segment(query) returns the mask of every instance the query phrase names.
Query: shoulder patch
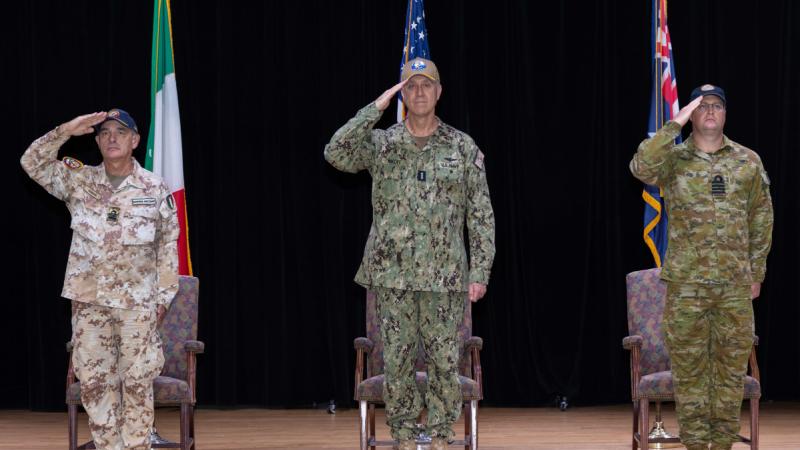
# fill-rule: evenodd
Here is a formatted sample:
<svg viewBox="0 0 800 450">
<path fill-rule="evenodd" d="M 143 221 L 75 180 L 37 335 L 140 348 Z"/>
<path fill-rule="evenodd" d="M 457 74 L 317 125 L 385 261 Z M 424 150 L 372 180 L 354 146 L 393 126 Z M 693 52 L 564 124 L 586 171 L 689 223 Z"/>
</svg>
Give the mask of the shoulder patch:
<svg viewBox="0 0 800 450">
<path fill-rule="evenodd" d="M 176 208 L 175 202 L 174 198 L 172 194 L 171 194 L 166 197 L 166 201 L 167 205 L 171 210 L 175 210 Z"/>
<path fill-rule="evenodd" d="M 72 170 L 78 170 L 84 167 L 84 164 L 80 161 L 74 158 L 70 157 L 64 157 L 62 160 L 65 166 Z"/>
<path fill-rule="evenodd" d="M 484 154 L 479 150 L 478 150 L 475 157 L 474 161 L 474 165 L 480 169 L 480 170 L 484 170 Z"/>
<path fill-rule="evenodd" d="M 766 171 L 767 170 L 761 169 L 760 172 L 762 178 L 765 184 L 769 186 L 771 183 Z"/>
</svg>

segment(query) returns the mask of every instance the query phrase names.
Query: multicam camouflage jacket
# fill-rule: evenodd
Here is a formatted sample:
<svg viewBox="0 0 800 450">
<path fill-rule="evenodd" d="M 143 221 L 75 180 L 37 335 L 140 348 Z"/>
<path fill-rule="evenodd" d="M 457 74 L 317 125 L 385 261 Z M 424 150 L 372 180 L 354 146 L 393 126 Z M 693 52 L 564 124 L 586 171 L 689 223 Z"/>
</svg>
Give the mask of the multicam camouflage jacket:
<svg viewBox="0 0 800 450">
<path fill-rule="evenodd" d="M 62 295 L 66 298 L 96 305 L 135 310 L 148 310 L 159 304 L 168 306 L 178 289 L 178 266 L 177 243 L 179 231 L 174 201 L 161 178 L 144 169 L 134 160 L 134 171 L 116 189 L 110 184 L 103 165 L 85 166 L 73 159 L 56 160 L 58 150 L 70 137 L 59 132 L 57 128 L 33 142 L 21 158 L 22 166 L 29 176 L 54 196 L 65 202 L 71 214 L 72 240 Z"/>
<path fill-rule="evenodd" d="M 364 286 L 435 292 L 466 291 L 469 282 L 488 284 L 495 251 L 494 238 L 494 217 L 484 168 L 483 155 L 469 136 L 441 122 L 423 149 L 419 149 L 403 123 L 396 124 L 385 130 L 372 129 L 383 113 L 372 103 L 364 108 L 334 135 L 324 152 L 326 160 L 339 170 L 353 173 L 366 169 L 372 176 L 372 195 L 373 221 L 361 265 L 354 281 Z M 469 264 L 464 241 L 465 218 L 469 237 Z"/>
<path fill-rule="evenodd" d="M 697 149 L 691 135 L 685 142 L 675 145 L 674 140 L 680 134 L 681 126 L 676 122 L 670 121 L 652 137 L 643 141 L 630 164 L 630 169 L 634 176 L 645 183 L 662 187 L 666 201 L 669 221 L 668 230 L 668 246 L 661 278 L 666 280 L 689 283 L 723 283 L 748 284 L 764 281 L 767 255 L 770 249 L 773 224 L 773 211 L 768 178 L 758 155 L 753 151 L 723 136 L 723 148 L 710 154 Z"/>
</svg>

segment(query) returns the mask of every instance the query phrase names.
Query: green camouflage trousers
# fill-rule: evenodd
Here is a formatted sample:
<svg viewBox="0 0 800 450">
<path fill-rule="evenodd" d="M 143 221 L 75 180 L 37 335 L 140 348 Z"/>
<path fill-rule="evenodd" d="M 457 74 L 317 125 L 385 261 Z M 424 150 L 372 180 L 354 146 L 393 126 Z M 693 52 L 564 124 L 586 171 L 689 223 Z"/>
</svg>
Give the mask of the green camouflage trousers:
<svg viewBox="0 0 800 450">
<path fill-rule="evenodd" d="M 671 360 L 677 412 L 681 441 L 686 446 L 711 443 L 725 449 L 738 439 L 740 410 L 744 392 L 744 378 L 746 374 L 748 358 L 753 345 L 754 325 L 753 311 L 749 285 L 714 285 L 686 284 L 669 282 L 663 320 L 667 345 Z"/>
<path fill-rule="evenodd" d="M 150 432 L 153 422 L 153 381 L 162 369 L 164 360 L 160 338 L 156 329 L 157 323 L 156 311 L 138 311 L 94 305 L 73 301 L 72 325 L 73 329 L 73 347 L 72 359 L 75 372 L 81 383 L 81 400 L 89 418 L 89 426 L 96 448 L 105 450 L 150 449 Z"/>
<path fill-rule="evenodd" d="M 376 304 L 384 347 L 384 399 L 388 424 L 394 439 L 406 440 L 415 438 L 417 434 L 415 424 L 424 404 L 428 411 L 426 430 L 430 436 L 450 439 L 454 434 L 451 426 L 460 417 L 462 397 L 458 376 L 459 346 L 457 335 L 458 326 L 463 320 L 466 293 L 459 292 L 447 293 L 419 292 L 378 288 Z M 415 364 L 420 343 L 426 358 L 428 382 L 424 402 L 415 382 Z"/>
</svg>

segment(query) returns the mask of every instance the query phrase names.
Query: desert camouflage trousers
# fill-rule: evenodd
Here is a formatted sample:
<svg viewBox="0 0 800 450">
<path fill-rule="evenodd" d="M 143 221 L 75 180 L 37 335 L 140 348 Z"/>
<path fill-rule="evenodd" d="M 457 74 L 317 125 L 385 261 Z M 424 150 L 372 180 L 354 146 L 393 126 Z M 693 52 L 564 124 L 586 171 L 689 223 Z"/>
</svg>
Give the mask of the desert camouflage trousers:
<svg viewBox="0 0 800 450">
<path fill-rule="evenodd" d="M 754 329 L 753 310 L 749 285 L 714 285 L 686 284 L 669 282 L 663 320 L 667 345 L 671 361 L 676 403 L 676 408 L 682 444 L 688 446 L 715 444 L 716 448 L 727 448 L 738 439 L 740 410 L 744 392 L 744 380 L 753 343 Z"/>
<path fill-rule="evenodd" d="M 161 341 L 157 331 L 157 311 L 138 311 L 100 306 L 74 301 L 72 314 L 73 344 L 72 362 L 77 376 L 81 382 L 81 401 L 89 417 L 89 426 L 96 448 L 105 450 L 150 449 L 150 433 L 153 422 L 153 381 L 160 372 L 164 362 Z"/>
<path fill-rule="evenodd" d="M 377 288 L 377 311 L 380 322 L 381 336 L 384 346 L 384 401 L 386 408 L 387 421 L 394 439 L 403 440 L 414 439 L 417 435 L 416 422 L 424 405 L 427 409 L 426 433 L 432 437 L 450 439 L 454 434 L 451 426 L 459 418 L 462 404 L 462 395 L 458 377 L 459 345 L 457 334 L 459 324 L 463 321 L 466 293 L 459 292 L 447 293 L 419 292 L 381 288 Z M 419 344 L 424 351 L 427 368 L 427 390 L 423 398 L 415 383 L 415 364 L 417 360 Z"/>
</svg>

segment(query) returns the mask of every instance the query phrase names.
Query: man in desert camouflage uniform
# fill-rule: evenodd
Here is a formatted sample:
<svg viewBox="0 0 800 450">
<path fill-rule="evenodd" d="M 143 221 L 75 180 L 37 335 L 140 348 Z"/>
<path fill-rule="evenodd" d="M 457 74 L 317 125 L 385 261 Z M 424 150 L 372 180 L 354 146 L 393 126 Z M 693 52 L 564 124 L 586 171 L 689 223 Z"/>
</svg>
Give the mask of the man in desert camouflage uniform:
<svg viewBox="0 0 800 450">
<path fill-rule="evenodd" d="M 727 138 L 723 133 L 726 116 L 726 97 L 722 88 L 707 84 L 693 90 L 689 104 L 651 138 L 642 142 L 630 165 L 631 172 L 642 182 L 662 187 L 666 199 L 669 219 L 669 243 L 661 278 L 667 281 L 667 301 L 664 314 L 666 341 L 670 353 L 681 442 L 690 450 L 729 449 L 738 438 L 740 409 L 744 391 L 743 383 L 752 346 L 754 328 L 752 300 L 759 296 L 766 269 L 766 260 L 771 244 L 773 214 L 768 178 L 758 155 L 753 151 Z M 678 145 L 674 143 L 682 128 L 690 119 L 693 131 L 686 141 Z"/>
<path fill-rule="evenodd" d="M 494 255 L 494 218 L 486 179 L 483 154 L 469 136 L 442 122 L 435 114 L 435 106 L 442 92 L 438 70 L 432 61 L 417 58 L 404 64 L 400 82 L 385 92 L 336 132 L 324 153 L 326 160 L 339 170 L 353 173 L 367 169 L 373 178 L 372 189 L 373 222 L 356 282 L 375 291 L 384 347 L 385 373 L 384 395 L 388 424 L 401 449 L 415 449 L 415 422 L 424 405 L 428 408 L 427 432 L 432 438 L 432 449 L 442 449 L 453 436 L 452 424 L 459 418 L 462 399 L 457 373 L 459 354 L 456 329 L 463 319 L 466 294 L 474 302 L 485 295 Z M 399 90 L 409 113 L 406 120 L 385 130 L 372 129 Z M 424 401 L 416 387 L 414 369 L 419 340 L 424 348 L 428 370 L 428 387 Z M 464 243 L 464 220 L 469 232 L 470 257 L 468 262 Z"/>
<path fill-rule="evenodd" d="M 106 450 L 149 449 L 153 415 L 153 380 L 160 372 L 164 361 L 160 338 L 156 329 L 178 288 L 177 265 L 178 225 L 174 202 L 167 187 L 159 177 L 141 167 L 131 154 L 141 140 L 135 122 L 125 111 L 115 110 L 80 116 L 61 125 L 35 141 L 22 156 L 21 163 L 27 174 L 54 196 L 65 202 L 71 214 L 73 234 L 62 296 L 72 300 L 73 353 L 72 360 L 77 376 L 81 381 L 81 399 L 89 417 L 89 424 L 96 448 Z M 90 133 L 97 130 L 95 139 L 103 156 L 103 165 L 87 167 L 72 157 L 57 161 L 58 149 L 71 137 Z"/>
</svg>

